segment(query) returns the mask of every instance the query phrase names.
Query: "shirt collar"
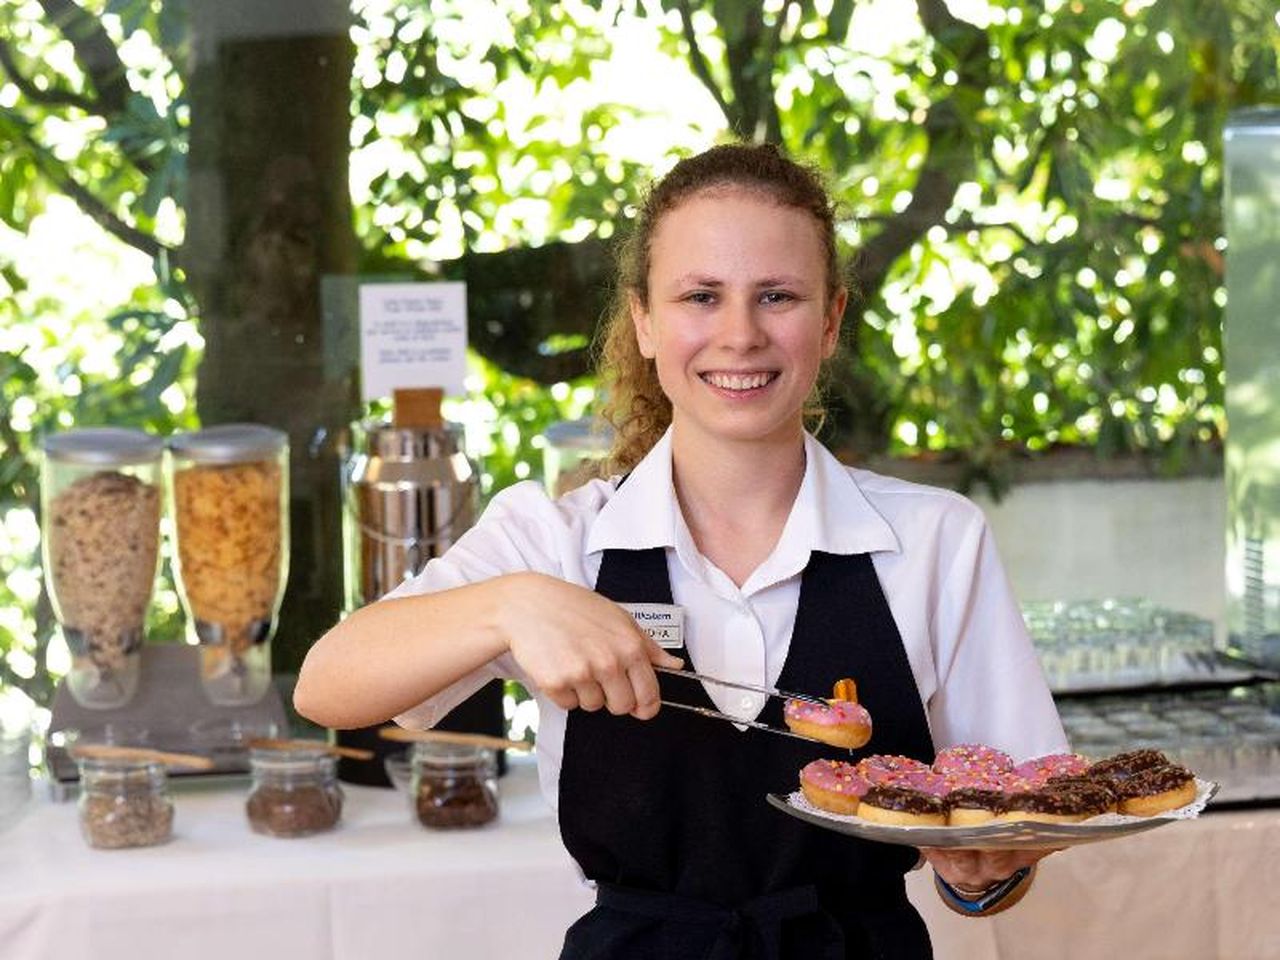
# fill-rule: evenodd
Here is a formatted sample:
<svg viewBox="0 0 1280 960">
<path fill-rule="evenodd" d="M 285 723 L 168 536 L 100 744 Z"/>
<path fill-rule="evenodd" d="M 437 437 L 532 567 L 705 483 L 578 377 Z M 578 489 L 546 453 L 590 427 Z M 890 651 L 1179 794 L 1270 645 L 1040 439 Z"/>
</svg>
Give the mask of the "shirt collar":
<svg viewBox="0 0 1280 960">
<path fill-rule="evenodd" d="M 594 553 L 609 549 L 645 549 L 655 547 L 675 547 L 677 540 L 678 505 L 673 493 L 671 453 L 671 427 L 634 468 L 597 515 L 587 538 L 586 553 Z"/>
<path fill-rule="evenodd" d="M 896 535 L 888 522 L 870 502 L 850 470 L 810 434 L 805 433 L 806 470 L 788 526 L 794 521 L 798 524 L 796 538 L 808 540 L 809 549 L 836 554 L 856 554 L 882 551 L 899 552 L 901 548 Z M 784 529 L 784 540 L 792 533 Z"/>
<path fill-rule="evenodd" d="M 868 500 L 849 470 L 809 433 L 805 434 L 806 467 L 802 482 L 777 548 L 743 586 L 746 593 L 796 574 L 806 566 L 812 550 L 843 554 L 901 550 L 893 529 Z M 669 428 L 600 511 L 588 536 L 586 547 L 588 554 L 610 549 L 676 548 L 682 553 L 693 547 L 673 493 L 671 459 L 671 428 Z"/>
</svg>

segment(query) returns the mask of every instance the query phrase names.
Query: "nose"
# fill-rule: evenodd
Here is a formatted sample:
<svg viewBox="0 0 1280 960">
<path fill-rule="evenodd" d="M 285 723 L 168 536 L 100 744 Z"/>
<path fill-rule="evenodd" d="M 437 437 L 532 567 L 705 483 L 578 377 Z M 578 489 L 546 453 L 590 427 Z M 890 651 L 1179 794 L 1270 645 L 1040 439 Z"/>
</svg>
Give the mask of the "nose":
<svg viewBox="0 0 1280 960">
<path fill-rule="evenodd" d="M 739 351 L 749 350 L 763 346 L 768 338 L 758 306 L 752 298 L 731 298 L 726 300 L 719 316 L 718 337 L 721 344 Z"/>
</svg>

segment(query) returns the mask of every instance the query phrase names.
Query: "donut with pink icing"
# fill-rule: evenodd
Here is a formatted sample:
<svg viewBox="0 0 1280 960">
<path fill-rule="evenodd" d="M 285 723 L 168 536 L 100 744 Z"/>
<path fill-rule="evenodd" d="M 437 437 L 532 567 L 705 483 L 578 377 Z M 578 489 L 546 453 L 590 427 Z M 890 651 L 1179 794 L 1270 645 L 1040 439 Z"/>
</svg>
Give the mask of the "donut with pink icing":
<svg viewBox="0 0 1280 960">
<path fill-rule="evenodd" d="M 1068 776 L 1082 776 L 1091 766 L 1090 761 L 1078 755 L 1061 753 L 1032 758 L 1016 765 L 1013 770 L 1013 775 L 1030 784 L 1034 788 L 1044 785 L 1051 777 Z"/>
<path fill-rule="evenodd" d="M 933 771 L 946 775 L 962 775 L 976 771 L 991 772 L 1000 774 L 1012 772 L 1014 765 L 1012 759 L 1006 753 L 989 746 L 978 744 L 961 744 L 941 750 L 934 759 Z"/>
<path fill-rule="evenodd" d="M 1013 775 L 982 768 L 974 768 L 955 773 L 934 775 L 943 777 L 951 790 L 977 790 L 1007 792 L 1010 788 L 1010 779 Z M 1020 780 L 1016 783 L 1021 784 Z"/>
<path fill-rule="evenodd" d="M 947 777 L 929 770 L 900 773 L 890 778 L 890 785 L 906 787 L 939 798 L 944 797 L 953 789 L 953 785 Z"/>
<path fill-rule="evenodd" d="M 858 703 L 835 699 L 823 702 L 792 699 L 785 702 L 783 715 L 785 723 L 792 732 L 830 745 L 852 749 L 863 746 L 871 738 L 872 724 L 868 711 Z"/>
<path fill-rule="evenodd" d="M 856 813 L 861 799 L 871 785 L 859 774 L 855 765 L 837 760 L 819 759 L 808 764 L 800 771 L 800 784 L 803 795 L 815 806 L 830 812 L 851 815 Z"/>
<path fill-rule="evenodd" d="M 874 785 L 899 785 L 907 775 L 930 772 L 929 765 L 915 759 L 898 755 L 883 755 L 877 754 L 865 758 L 858 762 L 857 767 L 860 774 Z"/>
<path fill-rule="evenodd" d="M 1018 775 L 1012 772 L 1001 775 L 1002 789 L 1006 794 L 1013 794 L 1029 792 L 1036 789 L 1041 785 Z"/>
</svg>

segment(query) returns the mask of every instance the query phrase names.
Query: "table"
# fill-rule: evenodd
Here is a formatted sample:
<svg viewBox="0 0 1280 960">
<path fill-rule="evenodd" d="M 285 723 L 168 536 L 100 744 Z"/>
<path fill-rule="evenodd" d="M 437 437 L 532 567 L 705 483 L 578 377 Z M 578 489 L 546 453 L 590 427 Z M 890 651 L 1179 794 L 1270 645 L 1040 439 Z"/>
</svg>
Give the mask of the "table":
<svg viewBox="0 0 1280 960">
<path fill-rule="evenodd" d="M 251 833 L 243 815 L 244 784 L 175 787 L 175 838 L 162 847 L 121 851 L 90 850 L 79 836 L 75 804 L 36 799 L 16 825 L 0 836 L 0 954 L 7 960 L 367 960 L 382 958 L 554 958 L 568 926 L 593 900 L 561 846 L 553 817 L 538 794 L 535 771 L 528 760 L 516 760 L 503 782 L 501 821 L 476 831 L 430 832 L 416 825 L 403 794 L 349 785 L 341 828 L 330 833 L 291 841 Z M 1271 960 L 1280 956 L 1280 810 L 1207 814 L 1199 820 L 1069 851 L 1048 859 L 1030 896 L 1013 910 L 985 921 L 950 915 L 935 898 L 927 869 L 909 876 L 909 889 L 933 931 L 937 960 L 1109 960 Z"/>
<path fill-rule="evenodd" d="M 553 817 L 539 794 L 532 763 L 517 759 L 502 780 L 501 822 L 477 830 L 432 832 L 416 824 L 405 795 L 381 788 L 346 785 L 342 825 L 329 833 L 293 840 L 251 833 L 243 809 L 248 782 L 204 788 L 183 781 L 172 788 L 176 810 L 173 841 L 158 847 L 107 851 L 90 849 L 80 837 L 75 803 L 35 799 L 17 825 L 0 836 L 0 957 L 13 960 L 348 960 L 515 957 L 550 958 L 557 954 L 568 922 L 588 908 L 593 899 L 561 845 Z"/>
</svg>

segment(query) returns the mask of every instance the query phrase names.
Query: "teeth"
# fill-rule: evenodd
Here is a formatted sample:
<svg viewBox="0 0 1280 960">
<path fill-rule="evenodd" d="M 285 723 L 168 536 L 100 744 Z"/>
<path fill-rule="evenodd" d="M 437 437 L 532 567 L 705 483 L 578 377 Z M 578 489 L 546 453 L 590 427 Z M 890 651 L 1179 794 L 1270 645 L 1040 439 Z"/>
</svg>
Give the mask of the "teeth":
<svg viewBox="0 0 1280 960">
<path fill-rule="evenodd" d="M 739 374 L 711 373 L 704 374 L 704 379 L 710 384 L 719 388 L 733 390 L 747 390 L 762 387 L 772 380 L 774 375 L 766 372 Z"/>
</svg>

